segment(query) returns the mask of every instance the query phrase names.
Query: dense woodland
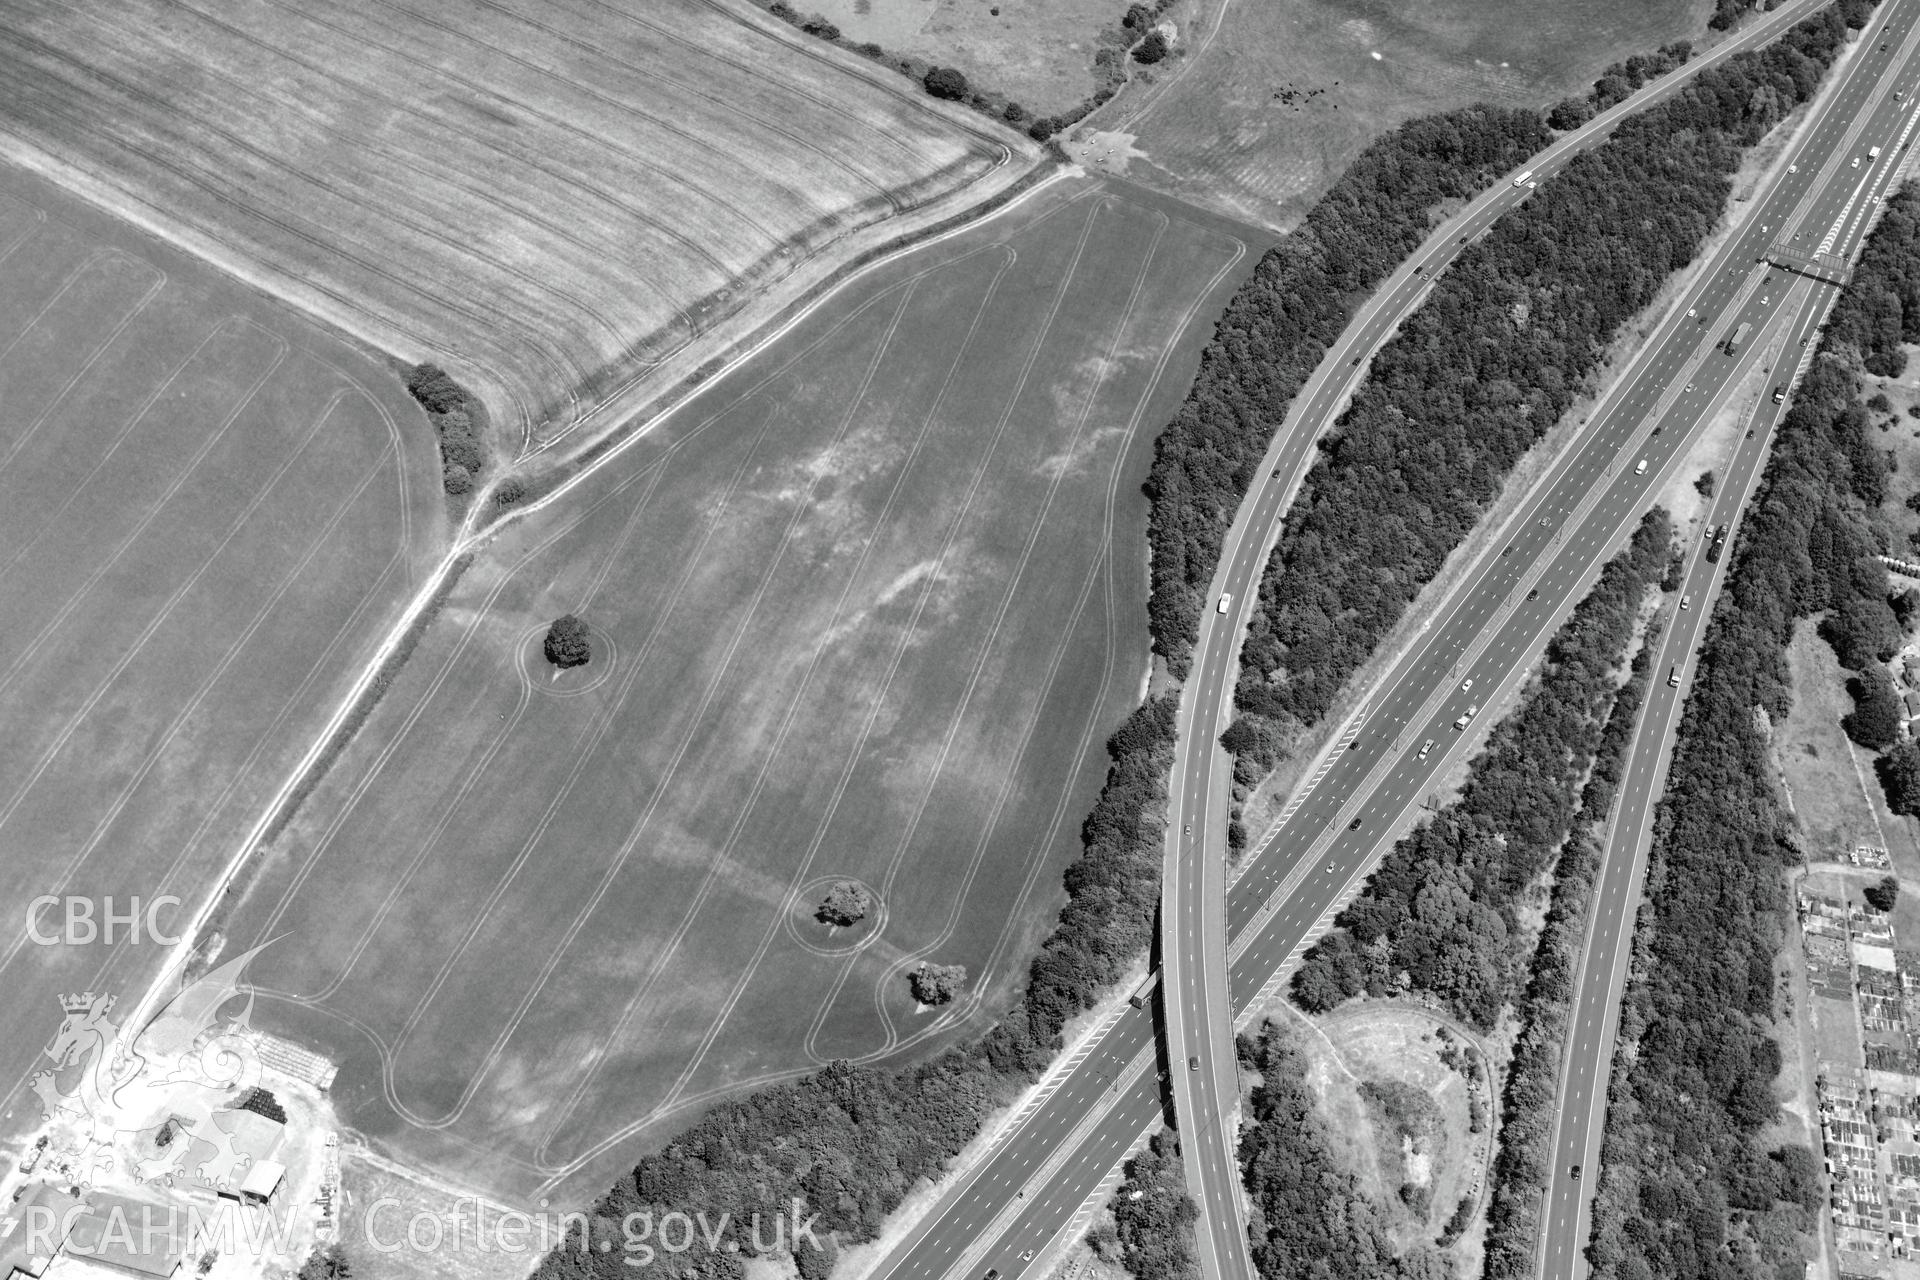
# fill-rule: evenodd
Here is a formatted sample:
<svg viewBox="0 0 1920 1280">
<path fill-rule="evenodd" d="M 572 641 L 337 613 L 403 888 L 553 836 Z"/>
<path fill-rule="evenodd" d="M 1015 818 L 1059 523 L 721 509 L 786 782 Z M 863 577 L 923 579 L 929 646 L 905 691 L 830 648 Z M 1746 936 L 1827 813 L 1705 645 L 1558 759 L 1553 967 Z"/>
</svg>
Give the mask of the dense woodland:
<svg viewBox="0 0 1920 1280">
<path fill-rule="evenodd" d="M 1164 1130 L 1154 1135 L 1147 1147 L 1127 1163 L 1126 1177 L 1115 1197 L 1112 1208 L 1121 1263 L 1134 1280 L 1196 1280 L 1200 1273 L 1195 1247 L 1196 1206 L 1187 1190 L 1177 1137 L 1171 1130 Z"/>
<path fill-rule="evenodd" d="M 1453 1273 L 1444 1255 L 1425 1245 L 1397 1258 L 1383 1216 L 1355 1175 L 1344 1168 L 1335 1152 L 1311 1086 L 1305 1082 L 1307 1059 L 1291 1042 L 1289 1030 L 1268 1021 L 1255 1034 L 1239 1038 L 1240 1065 L 1258 1073 L 1261 1081 L 1253 1090 L 1239 1155 L 1252 1212 L 1249 1234 L 1255 1268 L 1267 1280 L 1311 1277 L 1315 1280 L 1448 1280 Z"/>
<path fill-rule="evenodd" d="M 1781 1067 L 1774 968 L 1792 911 L 1787 874 L 1803 861 L 1800 836 L 1775 787 L 1770 728 L 1788 714 L 1791 692 L 1786 650 L 1797 622 L 1824 613 L 1823 632 L 1845 665 L 1861 669 L 1885 653 L 1896 630 L 1871 512 L 1884 488 L 1884 455 L 1872 445 L 1853 363 L 1871 352 L 1872 314 L 1920 264 L 1912 227 L 1920 200 L 1900 194 L 1837 304 L 1817 358 L 1780 426 L 1761 488 L 1743 520 L 1724 597 L 1707 631 L 1658 818 L 1632 979 L 1623 1013 L 1591 1257 L 1598 1276 L 1801 1277 L 1800 1232 L 1816 1230 L 1821 1194 L 1815 1156 L 1802 1145 L 1780 1146 L 1765 1136 L 1777 1113 L 1773 1088 Z"/>
<path fill-rule="evenodd" d="M 1460 797 L 1396 844 L 1331 930 L 1306 956 L 1293 981 L 1294 1000 L 1311 1012 L 1322 1012 L 1363 991 L 1382 996 L 1410 987 L 1431 993 L 1464 1021 L 1488 1032 L 1524 977 L 1525 951 L 1517 945 L 1517 915 L 1524 892 L 1547 870 L 1567 838 L 1585 779 L 1602 742 L 1640 605 L 1669 568 L 1672 527 L 1665 510 L 1654 509 L 1634 532 L 1627 548 L 1605 565 L 1595 586 L 1550 642 L 1541 671 L 1528 685 L 1519 708 L 1501 721 L 1472 765 Z"/>
<path fill-rule="evenodd" d="M 1175 674 L 1185 675 L 1206 593 L 1226 530 L 1293 398 L 1371 290 L 1417 248 L 1449 206 L 1471 198 L 1547 143 L 1550 136 L 1536 112 L 1475 107 L 1409 122 L 1366 148 L 1293 233 L 1267 253 L 1228 305 L 1202 355 L 1195 382 L 1174 420 L 1160 434 L 1148 483 L 1152 585 L 1149 613 L 1154 647 Z"/>
<path fill-rule="evenodd" d="M 822 1240 L 868 1241 L 917 1180 L 933 1177 L 977 1132 L 986 1114 L 1024 1084 L 1057 1051 L 1060 1028 L 1109 987 L 1152 942 L 1175 703 L 1164 696 L 1139 708 L 1108 741 L 1111 764 L 1102 793 L 1082 829 L 1083 852 L 1065 874 L 1066 904 L 1031 968 L 1020 1000 L 983 1039 L 948 1049 L 929 1061 L 890 1069 L 834 1065 L 806 1078 L 721 1102 L 660 1152 L 643 1158 L 596 1206 L 588 1232 L 544 1259 L 541 1280 L 627 1276 L 617 1225 L 624 1214 L 641 1210 L 732 1211 L 731 1241 L 741 1250 L 660 1255 L 652 1265 L 679 1276 L 698 1269 L 704 1280 L 737 1280 L 754 1246 L 744 1224 L 789 1208 L 796 1195 L 819 1213 Z M 1154 597 L 1150 618 L 1156 649 L 1184 672 L 1198 598 L 1212 572 L 1221 534 L 1288 402 L 1363 293 L 1420 241 L 1442 210 L 1515 167 L 1548 137 L 1537 115 L 1484 107 L 1412 123 L 1370 147 L 1295 233 L 1268 255 L 1229 307 L 1186 404 L 1160 441 L 1151 482 Z M 821 1280 L 833 1265 L 831 1255 L 808 1247 L 797 1252 L 805 1280 Z M 1818 50 L 1825 35 L 1796 36 Z M 1563 268 L 1558 257 L 1543 260 L 1543 272 Z M 1771 102 L 1778 90 L 1752 86 Z"/>
<path fill-rule="evenodd" d="M 1650 635 L 1635 655 L 1631 675 L 1615 699 L 1583 794 L 1572 834 L 1556 862 L 1550 907 L 1534 952 L 1526 992 L 1517 1010 L 1520 1029 L 1506 1076 L 1491 1187 L 1483 1280 L 1524 1280 L 1532 1275 L 1539 1227 L 1539 1210 L 1551 1177 L 1551 1145 L 1560 1070 L 1584 930 L 1601 858 L 1602 828 L 1610 814 L 1649 682 L 1656 639 Z"/>
<path fill-rule="evenodd" d="M 1256 721 L 1244 740 L 1274 744 L 1321 718 L 1338 692 L 1494 500 L 1513 465 L 1589 386 L 1609 343 L 1654 297 L 1666 277 L 1692 260 L 1719 219 L 1744 150 L 1813 92 L 1851 27 L 1865 23 L 1866 0 L 1840 0 L 1766 47 L 1702 72 L 1667 101 L 1625 120 L 1606 143 L 1570 159 L 1529 201 L 1505 216 L 1440 279 L 1428 301 L 1374 359 L 1370 375 L 1326 442 L 1268 566 L 1244 656 L 1236 699 L 1243 715 Z"/>
</svg>

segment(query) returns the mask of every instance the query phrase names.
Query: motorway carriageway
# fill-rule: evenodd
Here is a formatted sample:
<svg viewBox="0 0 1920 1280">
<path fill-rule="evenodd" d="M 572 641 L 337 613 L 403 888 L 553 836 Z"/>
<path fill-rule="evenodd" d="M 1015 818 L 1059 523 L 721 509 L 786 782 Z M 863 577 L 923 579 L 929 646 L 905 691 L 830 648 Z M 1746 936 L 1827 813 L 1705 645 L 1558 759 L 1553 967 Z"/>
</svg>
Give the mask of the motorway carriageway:
<svg viewBox="0 0 1920 1280">
<path fill-rule="evenodd" d="M 1730 529 L 1726 551 L 1716 563 L 1705 558 L 1705 542 L 1691 548 L 1681 593 L 1692 598 L 1692 609 L 1675 613 L 1661 644 L 1647 702 L 1630 749 L 1596 886 L 1589 938 L 1578 967 L 1561 1078 L 1542 1235 L 1543 1275 L 1550 1280 L 1572 1280 L 1586 1269 L 1582 1246 L 1599 1169 L 1609 1074 L 1631 952 L 1632 933 L 1651 844 L 1654 801 L 1663 794 L 1673 743 L 1692 676 L 1692 663 L 1730 560 L 1739 514 L 1758 482 L 1770 433 L 1787 410 L 1766 397 L 1756 413 L 1752 438 L 1742 438 L 1707 516 L 1705 530 L 1724 524 Z M 1920 5 L 1898 0 L 1875 18 L 1887 32 L 1875 42 L 1900 43 L 1885 56 L 1899 61 L 1893 82 L 1911 102 L 1917 78 L 1907 69 L 1920 27 Z M 1783 364 L 1811 353 L 1818 329 L 1838 292 L 1832 286 L 1815 286 L 1786 347 Z M 1845 221 L 1848 238 L 1864 237 L 1868 218 L 1860 216 L 1890 188 L 1894 167 L 1904 162 L 1896 145 L 1891 165 L 1877 165 L 1871 190 Z M 1901 144 L 1912 143 L 1916 120 L 1909 114 L 1901 126 Z M 1882 102 L 1881 113 L 1897 116 L 1905 108 Z M 1573 1176 L 1575 1166 L 1595 1171 L 1589 1180 Z M 1843 240 L 1836 247 L 1849 257 L 1856 244 Z M 1668 672 L 1679 670 L 1678 688 L 1668 685 Z"/>
<path fill-rule="evenodd" d="M 1870 145 L 1857 122 L 1872 104 L 1889 105 L 1891 88 L 1878 78 L 1890 59 L 1871 46 L 1854 52 L 1837 91 L 1828 96 L 1790 158 L 1800 171 L 1770 180 L 1746 222 L 1683 299 L 1690 316 L 1677 306 L 1585 431 L 1578 452 L 1561 464 L 1519 521 L 1510 552 L 1484 560 L 1447 614 L 1391 677 L 1391 691 L 1282 833 L 1281 841 L 1234 885 L 1228 904 L 1235 933 L 1234 1004 L 1243 1008 L 1380 848 L 1386 817 L 1407 810 L 1465 740 L 1442 727 L 1471 702 L 1488 705 L 1500 685 L 1517 681 L 1520 661 L 1531 657 L 1663 480 L 1679 446 L 1765 345 L 1755 336 L 1736 359 L 1714 350 L 1742 319 L 1760 325 L 1785 298 L 1786 277 L 1753 264 L 1767 243 L 1780 234 L 1821 237 L 1860 204 L 1867 180 L 1901 157 L 1893 152 L 1855 172 L 1847 161 Z M 1044 1250 L 1072 1221 L 1124 1152 L 1159 1119 L 1162 1099 L 1146 1065 L 1153 1055 L 1152 1026 L 1144 1014 L 1123 1015 L 1011 1140 L 994 1152 L 881 1275 L 939 1277 L 987 1264 L 1017 1276 L 1022 1253 Z M 1884 146 L 1899 132 L 1901 107 L 1874 116 L 1872 137 Z M 1560 537 L 1569 513 L 1589 498 L 1600 499 L 1568 539 Z M 1362 832 L 1344 831 L 1349 800 L 1365 796 Z M 1269 893 L 1284 885 L 1292 891 L 1249 932 Z M 1450 745 L 1420 763 L 1417 748 L 1429 735 Z M 1888 0 L 1901 8 L 1895 38 L 1910 30 L 1909 0 Z M 1643 434 L 1655 409 L 1666 415 L 1660 436 Z M 1362 782 L 1378 768 L 1387 774 L 1371 796 Z M 1455 677 L 1475 679 L 1478 699 L 1454 686 Z M 1541 592 L 1536 602 L 1522 599 L 1528 581 Z M 1646 476 L 1633 474 L 1639 456 L 1650 461 Z M 1550 556 L 1544 573 L 1531 577 L 1543 554 Z M 1329 833 L 1302 849 L 1311 832 Z"/>
</svg>

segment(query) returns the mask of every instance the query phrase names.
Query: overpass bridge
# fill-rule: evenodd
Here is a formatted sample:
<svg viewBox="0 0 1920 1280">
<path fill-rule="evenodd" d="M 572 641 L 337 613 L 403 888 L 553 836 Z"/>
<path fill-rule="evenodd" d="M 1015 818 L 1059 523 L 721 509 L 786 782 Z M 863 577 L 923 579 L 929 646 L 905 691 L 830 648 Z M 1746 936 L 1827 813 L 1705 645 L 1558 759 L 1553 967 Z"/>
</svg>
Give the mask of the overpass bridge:
<svg viewBox="0 0 1920 1280">
<path fill-rule="evenodd" d="M 1846 257 L 1834 253 L 1818 252 L 1810 253 L 1796 248 L 1786 241 L 1773 241 L 1759 260 L 1813 279 L 1844 286 L 1849 281 L 1852 268 Z"/>
</svg>

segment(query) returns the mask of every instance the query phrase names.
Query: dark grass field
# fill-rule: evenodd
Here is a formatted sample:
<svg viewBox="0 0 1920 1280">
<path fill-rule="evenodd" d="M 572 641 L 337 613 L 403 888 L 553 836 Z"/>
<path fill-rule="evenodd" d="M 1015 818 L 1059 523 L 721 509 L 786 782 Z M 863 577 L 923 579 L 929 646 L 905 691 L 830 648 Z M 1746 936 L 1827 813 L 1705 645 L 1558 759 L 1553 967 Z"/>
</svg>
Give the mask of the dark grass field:
<svg viewBox="0 0 1920 1280">
<path fill-rule="evenodd" d="M 1181 21 L 1181 56 L 1155 69 L 1153 85 L 1132 85 L 1086 126 L 1128 136 L 1133 151 L 1123 170 L 1133 180 L 1258 224 L 1290 229 L 1370 140 L 1410 118 L 1483 101 L 1509 105 L 1545 105 L 1585 88 L 1610 63 L 1682 38 L 1699 39 L 1712 6 L 1699 0 L 1677 5 L 1651 0 L 1430 0 L 1415 4 L 1370 0 L 1308 0 L 1280 5 L 1251 0 L 1226 0 L 1225 17 L 1213 34 L 1223 0 L 1187 1 L 1173 11 Z"/>
<path fill-rule="evenodd" d="M 870 275 L 664 422 L 552 508 L 511 528 L 472 570 L 380 709 L 224 920 L 233 948 L 281 936 L 257 967 L 265 1023 L 324 1046 L 346 1063 L 334 1090 L 350 1121 L 410 1158 L 457 1167 L 508 1197 L 553 1181 L 581 1199 L 718 1094 L 844 1057 L 869 1060 L 928 1052 L 1000 1009 L 1060 898 L 1059 878 L 1105 766 L 1100 741 L 1137 701 L 1146 671 L 1142 482 L 1154 435 L 1185 392 L 1212 313 L 1260 248 L 1159 202 L 1081 182 Z M 537 653 L 544 622 L 570 610 L 594 624 L 600 656 L 557 677 Z M 829 881 L 847 876 L 871 885 L 882 905 L 874 921 L 838 934 L 810 918 Z M 922 958 L 969 968 L 970 997 L 939 1013 L 916 1009 L 903 975 Z"/>
<path fill-rule="evenodd" d="M 444 521 L 431 481 L 429 432 L 395 375 L 357 348 L 306 324 L 280 306 L 19 171 L 0 166 L 0 601 L 0 915 L 1 1135 L 38 1120 L 38 1106 L 20 1087 L 61 1020 L 60 992 L 111 991 L 130 1009 L 163 950 L 150 942 L 40 946 L 28 938 L 27 904 L 42 895 L 114 898 L 118 909 L 168 893 L 199 903 L 413 584 Z M 59 907 L 42 917 L 42 934 L 61 932 Z M 185 912 L 167 911 L 160 922 L 178 928 Z"/>
</svg>

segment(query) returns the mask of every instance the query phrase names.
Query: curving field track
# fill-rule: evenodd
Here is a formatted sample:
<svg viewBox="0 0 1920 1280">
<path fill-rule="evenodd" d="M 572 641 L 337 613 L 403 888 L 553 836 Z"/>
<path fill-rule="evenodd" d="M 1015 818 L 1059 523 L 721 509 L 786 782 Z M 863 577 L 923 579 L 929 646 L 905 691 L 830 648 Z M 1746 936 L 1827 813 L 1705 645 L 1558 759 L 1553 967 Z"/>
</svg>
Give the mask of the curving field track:
<svg viewBox="0 0 1920 1280">
<path fill-rule="evenodd" d="M 907 212 L 958 211 L 1013 174 L 1015 137 L 938 108 L 905 81 L 718 0 L 162 0 L 30 0 L 0 8 L 0 152 L 44 170 L 104 204 L 390 351 L 444 362 L 530 433 L 555 431 L 834 246 Z"/>
<path fill-rule="evenodd" d="M 843 1057 L 869 1060 L 929 1051 L 1003 1003 L 1052 907 L 1105 760 L 1098 743 L 1137 699 L 1146 665 L 1140 492 L 1154 432 L 1179 401 L 1206 333 L 1195 323 L 1255 257 L 1234 231 L 1173 207 L 1084 183 L 876 271 L 663 422 L 556 507 L 508 529 L 468 575 L 372 720 L 216 922 L 234 948 L 284 937 L 255 963 L 259 1019 L 340 1058 L 351 1123 L 398 1150 L 517 1196 L 554 1182 L 584 1201 L 641 1147 L 718 1093 Z M 557 678 L 538 655 L 544 621 L 571 609 L 595 626 L 600 657 Z M 969 967 L 974 996 L 941 1013 L 915 1009 L 903 972 L 923 957 Z M 835 933 L 809 915 L 829 880 L 845 876 L 872 885 L 883 906 L 874 922 Z"/>
<path fill-rule="evenodd" d="M 197 903 L 427 567 L 445 528 L 420 419 L 392 370 L 271 301 L 21 171 L 0 164 L 0 600 L 0 976 L 0 1108 L 0 1139 L 40 1118 L 23 1085 L 61 1018 L 60 993 L 95 989 L 136 1000 L 164 952 L 148 938 L 37 946 L 29 930 L 29 903 L 44 895 L 84 897 L 97 909 L 170 894 Z M 62 911 L 37 916 L 37 933 L 60 937 Z M 179 928 L 184 910 L 156 916 L 163 928 Z"/>
</svg>

